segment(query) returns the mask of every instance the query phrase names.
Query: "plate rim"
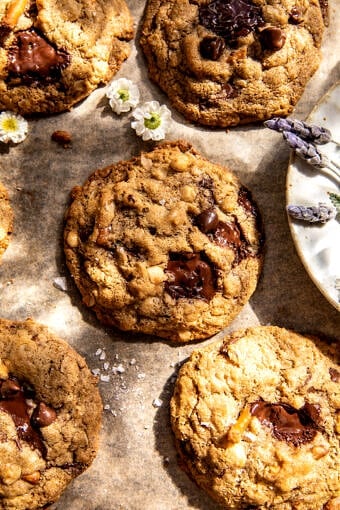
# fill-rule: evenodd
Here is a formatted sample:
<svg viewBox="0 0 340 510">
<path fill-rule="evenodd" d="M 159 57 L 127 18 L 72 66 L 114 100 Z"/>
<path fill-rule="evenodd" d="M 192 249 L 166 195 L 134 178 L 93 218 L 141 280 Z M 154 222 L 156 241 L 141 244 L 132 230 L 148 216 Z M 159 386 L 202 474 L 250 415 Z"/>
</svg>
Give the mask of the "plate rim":
<svg viewBox="0 0 340 510">
<path fill-rule="evenodd" d="M 321 284 L 312 271 L 299 241 L 299 238 L 294 228 L 294 222 L 286 210 L 286 214 L 290 231 L 296 251 L 309 277 L 318 289 L 327 300 L 336 310 L 340 312 L 340 302 L 337 302 Z M 321 104 L 325 103 L 334 90 L 340 86 L 340 80 L 337 80 L 321 97 L 314 106 L 306 118 L 305 122 L 310 122 L 310 120 L 318 109 L 319 109 Z M 292 168 L 297 158 L 293 149 L 290 153 L 287 170 L 285 195 L 286 201 L 286 207 L 289 203 L 289 198 L 290 188 L 292 185 L 291 181 L 292 173 Z"/>
</svg>

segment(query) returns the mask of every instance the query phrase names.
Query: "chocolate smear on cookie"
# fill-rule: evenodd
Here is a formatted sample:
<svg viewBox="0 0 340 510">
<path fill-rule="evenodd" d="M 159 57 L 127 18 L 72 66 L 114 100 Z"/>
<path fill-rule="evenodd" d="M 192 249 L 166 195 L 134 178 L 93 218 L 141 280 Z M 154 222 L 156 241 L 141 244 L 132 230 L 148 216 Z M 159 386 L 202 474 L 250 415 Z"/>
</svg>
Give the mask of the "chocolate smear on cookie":
<svg viewBox="0 0 340 510">
<path fill-rule="evenodd" d="M 9 50 L 7 68 L 10 81 L 14 81 L 14 85 L 27 84 L 36 84 L 40 82 L 50 82 L 60 77 L 61 71 L 69 65 L 71 58 L 69 54 L 65 51 L 54 48 L 51 44 L 36 31 L 32 29 L 17 32 L 15 41 Z"/>
<path fill-rule="evenodd" d="M 250 0 L 214 0 L 207 4 L 199 7 L 199 20 L 202 25 L 213 32 L 217 35 L 223 37 L 226 42 L 234 42 L 237 38 L 245 36 L 249 33 L 256 30 L 256 28 L 264 23 L 261 8 L 255 5 Z"/>
<path fill-rule="evenodd" d="M 268 403 L 262 400 L 259 400 L 251 405 L 251 414 L 256 417 L 264 425 L 270 428 L 272 435 L 277 439 L 298 446 L 312 441 L 320 428 L 318 424 L 320 417 L 320 406 L 307 403 L 299 409 L 296 409 L 291 405 L 283 403 Z"/>
<path fill-rule="evenodd" d="M 216 289 L 214 270 L 208 262 L 202 259 L 201 255 L 197 253 L 183 252 L 179 253 L 174 253 L 170 254 L 170 259 L 167 265 L 166 272 L 168 275 L 168 281 L 165 282 L 165 289 L 173 298 L 199 298 L 209 301 L 214 296 Z"/>
<path fill-rule="evenodd" d="M 10 415 L 15 425 L 19 439 L 28 443 L 31 447 L 39 450 L 44 458 L 46 455 L 46 448 L 43 442 L 39 429 L 52 423 L 56 418 L 56 411 L 42 402 L 39 402 L 31 415 L 32 406 L 28 402 L 32 397 L 32 390 L 20 384 L 16 378 L 10 377 L 9 379 L 0 382 L 0 410 Z M 20 449 L 20 442 L 18 446 Z"/>
</svg>

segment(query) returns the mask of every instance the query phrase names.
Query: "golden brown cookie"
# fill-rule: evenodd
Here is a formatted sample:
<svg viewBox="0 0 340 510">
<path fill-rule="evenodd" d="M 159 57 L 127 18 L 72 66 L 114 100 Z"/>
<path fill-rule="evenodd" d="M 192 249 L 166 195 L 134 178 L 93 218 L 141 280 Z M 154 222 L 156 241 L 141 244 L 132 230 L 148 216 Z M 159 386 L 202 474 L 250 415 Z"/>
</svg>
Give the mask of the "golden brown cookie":
<svg viewBox="0 0 340 510">
<path fill-rule="evenodd" d="M 132 19 L 125 0 L 83 0 L 79 1 L 41 0 L 5 0 L 0 3 L 0 109 L 13 110 L 23 115 L 34 113 L 52 113 L 67 110 L 73 105 L 90 94 L 96 87 L 109 81 L 129 55 L 130 49 L 128 42 L 133 37 Z"/>
<path fill-rule="evenodd" d="M 196 482 L 202 488 L 225 509 L 322 510 L 335 510 L 339 508 L 340 484 L 340 371 L 337 345 L 329 346 L 280 327 L 262 326 L 239 331 L 194 352 L 180 370 L 171 402 L 171 421 L 181 465 Z"/>
<path fill-rule="evenodd" d="M 12 233 L 13 213 L 10 205 L 7 191 L 0 181 L 0 260 L 2 255 L 8 246 L 10 234 Z"/>
<path fill-rule="evenodd" d="M 167 93 L 174 107 L 191 121 L 212 126 L 229 126 L 264 120 L 271 117 L 288 115 L 300 97 L 308 81 L 318 67 L 320 60 L 320 47 L 324 26 L 321 9 L 318 0 L 279 0 L 275 2 L 264 0 L 148 0 L 145 10 L 140 43 L 146 57 L 150 77 Z"/>
<path fill-rule="evenodd" d="M 255 290 L 262 265 L 262 233 L 259 213 L 250 193 L 229 169 L 209 161 L 187 143 L 179 141 L 164 144 L 129 161 L 122 161 L 93 173 L 84 185 L 72 189 L 72 202 L 67 212 L 64 236 L 67 265 L 82 295 L 84 303 L 92 308 L 102 322 L 127 331 L 142 332 L 181 342 L 205 338 L 219 331 L 231 322 Z"/>
<path fill-rule="evenodd" d="M 45 327 L 29 319 L 23 322 L 18 322 L 0 319 L 0 509 L 5 510 L 18 510 L 39 509 L 57 500 L 70 481 L 84 471 L 92 463 L 97 451 L 102 409 L 101 399 L 97 387 L 96 379 L 89 370 L 84 359 L 63 341 L 58 338 Z"/>
</svg>

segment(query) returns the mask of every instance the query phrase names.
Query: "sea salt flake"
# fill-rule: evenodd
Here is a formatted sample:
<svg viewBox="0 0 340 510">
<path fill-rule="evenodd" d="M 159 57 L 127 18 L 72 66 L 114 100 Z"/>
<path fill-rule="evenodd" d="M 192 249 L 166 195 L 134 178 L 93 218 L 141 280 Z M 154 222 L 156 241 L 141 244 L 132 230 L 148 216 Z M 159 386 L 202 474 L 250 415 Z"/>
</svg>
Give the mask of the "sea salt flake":
<svg viewBox="0 0 340 510">
<path fill-rule="evenodd" d="M 137 376 L 137 378 L 141 380 L 144 379 L 145 379 L 146 375 L 145 373 L 139 373 Z"/>
<path fill-rule="evenodd" d="M 154 399 L 152 403 L 153 407 L 158 408 L 162 406 L 163 402 L 161 399 L 157 398 L 155 399 Z"/>
<path fill-rule="evenodd" d="M 100 348 L 98 348 L 95 354 L 97 356 L 98 356 L 102 353 L 102 349 Z"/>
<path fill-rule="evenodd" d="M 210 423 L 208 422 L 201 422 L 201 426 L 203 427 L 210 428 Z"/>
<path fill-rule="evenodd" d="M 119 364 L 118 366 L 113 366 L 112 368 L 112 372 L 116 374 L 119 373 L 123 373 L 125 372 L 125 368 L 121 365 L 123 364 Z"/>
<path fill-rule="evenodd" d="M 109 366 L 109 363 L 107 362 L 106 361 L 103 365 L 104 370 L 108 370 Z"/>
<path fill-rule="evenodd" d="M 100 355 L 99 359 L 102 361 L 106 359 L 106 354 L 104 350 Z"/>
<path fill-rule="evenodd" d="M 53 286 L 59 290 L 66 292 L 68 289 L 67 281 L 66 277 L 55 277 L 53 281 Z"/>
<path fill-rule="evenodd" d="M 109 406 L 108 404 L 104 406 L 104 410 L 110 410 L 110 404 Z"/>
<path fill-rule="evenodd" d="M 103 374 L 100 376 L 100 380 L 103 382 L 109 382 L 110 380 L 110 375 L 103 375 Z"/>
<path fill-rule="evenodd" d="M 92 374 L 96 376 L 99 376 L 101 371 L 99 368 L 95 368 L 97 369 L 92 369 Z"/>
</svg>

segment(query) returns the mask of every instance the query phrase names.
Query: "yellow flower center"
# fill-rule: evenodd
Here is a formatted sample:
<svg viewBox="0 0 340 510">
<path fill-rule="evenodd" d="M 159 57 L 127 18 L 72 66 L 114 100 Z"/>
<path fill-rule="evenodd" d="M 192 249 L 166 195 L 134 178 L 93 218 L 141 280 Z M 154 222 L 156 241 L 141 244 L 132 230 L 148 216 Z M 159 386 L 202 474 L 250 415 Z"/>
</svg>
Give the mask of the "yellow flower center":
<svg viewBox="0 0 340 510">
<path fill-rule="evenodd" d="M 1 124 L 2 127 L 5 132 L 14 132 L 18 130 L 18 123 L 16 119 L 14 118 L 7 118 L 3 120 Z"/>
</svg>

